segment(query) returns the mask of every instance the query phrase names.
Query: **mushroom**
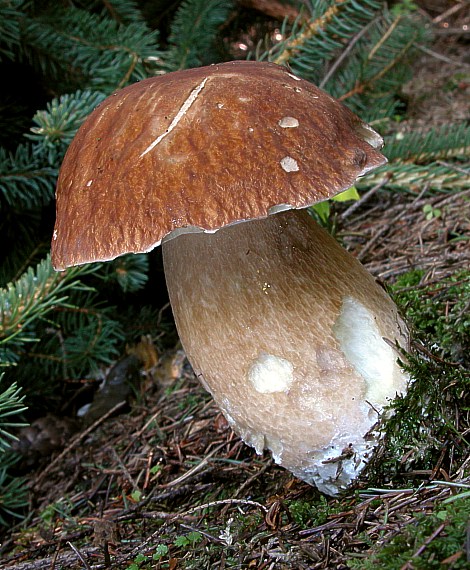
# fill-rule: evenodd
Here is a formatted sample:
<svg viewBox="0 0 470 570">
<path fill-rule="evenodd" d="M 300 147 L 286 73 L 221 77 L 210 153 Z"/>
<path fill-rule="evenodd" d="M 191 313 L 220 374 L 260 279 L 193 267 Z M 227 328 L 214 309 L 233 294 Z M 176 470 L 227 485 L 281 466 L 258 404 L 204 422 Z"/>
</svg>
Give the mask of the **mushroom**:
<svg viewBox="0 0 470 570">
<path fill-rule="evenodd" d="M 56 270 L 89 262 L 110 260 L 122 254 L 147 252 L 162 243 L 166 281 L 179 336 L 196 375 L 217 402 L 231 426 L 258 454 L 269 448 L 276 462 L 329 495 L 347 486 L 363 468 L 376 442 L 370 432 L 384 406 L 406 389 L 407 378 L 398 365 L 393 343 L 406 346 L 408 333 L 391 299 L 359 262 L 318 225 L 304 208 L 349 188 L 357 178 L 386 162 L 379 150 L 383 139 L 348 109 L 315 86 L 275 64 L 255 62 L 231 62 L 149 78 L 116 92 L 91 113 L 72 141 L 62 165 L 57 188 L 57 217 L 52 243 L 52 260 Z"/>
</svg>

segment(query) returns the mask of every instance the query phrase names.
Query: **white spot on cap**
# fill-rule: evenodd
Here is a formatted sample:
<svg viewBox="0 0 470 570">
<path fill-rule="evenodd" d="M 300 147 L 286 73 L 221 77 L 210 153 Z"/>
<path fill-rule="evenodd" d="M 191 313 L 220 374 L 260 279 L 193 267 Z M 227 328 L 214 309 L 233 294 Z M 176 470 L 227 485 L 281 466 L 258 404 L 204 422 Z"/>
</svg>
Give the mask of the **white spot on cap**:
<svg viewBox="0 0 470 570">
<path fill-rule="evenodd" d="M 57 240 L 58 236 L 58 233 L 56 229 L 55 229 L 53 233 L 53 240 Z"/>
<path fill-rule="evenodd" d="M 295 118 L 294 117 L 286 116 L 281 119 L 278 123 L 280 127 L 285 128 L 295 128 L 299 126 L 299 121 Z"/>
<path fill-rule="evenodd" d="M 91 178 L 86 184 L 87 187 L 91 187 L 91 186 L 93 182 L 93 181 Z"/>
<path fill-rule="evenodd" d="M 248 378 L 251 383 L 257 392 L 266 394 L 278 392 L 284 392 L 289 389 L 294 379 L 293 374 L 294 369 L 293 365 L 289 360 L 264 352 L 260 352 L 258 357 L 252 364 L 248 372 Z"/>
<path fill-rule="evenodd" d="M 220 103 L 216 103 L 218 104 L 216 105 L 218 109 L 222 109 L 224 106 L 224 104 L 219 102 Z"/>
<path fill-rule="evenodd" d="M 384 143 L 384 141 L 382 137 L 367 124 L 361 123 L 359 127 L 356 127 L 356 131 L 359 137 L 376 149 L 381 149 Z"/>
<path fill-rule="evenodd" d="M 287 172 L 294 172 L 299 171 L 299 166 L 296 160 L 289 156 L 285 156 L 280 162 L 281 167 Z"/>
</svg>

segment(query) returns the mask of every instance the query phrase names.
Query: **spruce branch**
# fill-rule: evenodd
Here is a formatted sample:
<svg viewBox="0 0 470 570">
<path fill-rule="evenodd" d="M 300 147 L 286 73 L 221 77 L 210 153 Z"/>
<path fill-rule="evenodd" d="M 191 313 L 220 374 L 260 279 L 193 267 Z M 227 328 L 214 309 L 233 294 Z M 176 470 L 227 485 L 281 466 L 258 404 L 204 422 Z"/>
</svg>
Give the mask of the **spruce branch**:
<svg viewBox="0 0 470 570">
<path fill-rule="evenodd" d="M 49 164 L 55 165 L 62 160 L 65 152 L 81 124 L 91 112 L 106 96 L 101 92 L 87 90 L 83 91 L 79 90 L 72 94 L 67 94 L 53 100 L 47 104 L 46 110 L 38 111 L 33 118 L 34 125 L 31 129 L 31 133 L 26 135 L 34 143 L 34 153 L 38 156 L 44 156 Z"/>
<path fill-rule="evenodd" d="M 141 11 L 137 3 L 132 0 L 102 0 L 103 8 L 101 14 L 102 18 L 108 16 L 113 20 L 120 24 L 140 23 L 146 25 Z"/>
<path fill-rule="evenodd" d="M 0 209 L 6 205 L 20 209 L 29 209 L 47 204 L 53 199 L 55 183 L 57 175 L 57 167 L 46 166 L 40 158 L 36 156 L 31 145 L 19 145 L 14 153 L 7 152 L 4 148 L 0 148 Z"/>
<path fill-rule="evenodd" d="M 300 33 L 286 42 L 281 53 L 271 61 L 277 64 L 284 65 L 296 56 L 310 39 L 326 28 L 338 14 L 348 0 L 336 0 L 329 7 L 325 1 L 325 11 L 319 16 L 312 21 L 304 25 Z"/>
<path fill-rule="evenodd" d="M 53 377 L 60 373 L 64 379 L 81 377 L 96 373 L 100 365 L 110 365 L 119 355 L 118 344 L 124 340 L 124 333 L 119 322 L 112 317 L 114 307 L 103 307 L 95 302 L 95 295 L 76 297 L 72 295 L 73 306 L 65 306 L 57 307 L 50 316 L 48 324 L 45 328 L 41 339 L 28 354 L 28 358 L 32 359 Z"/>
<path fill-rule="evenodd" d="M 401 104 L 398 95 L 403 84 L 410 79 L 411 73 L 410 61 L 416 50 L 416 41 L 428 41 L 428 32 L 420 19 L 406 15 L 396 17 L 384 11 L 369 24 L 367 31 L 355 44 L 352 49 L 346 48 L 348 54 L 335 69 L 335 71 L 322 86 L 336 98 L 343 101 L 368 123 L 381 122 L 395 115 Z"/>
<path fill-rule="evenodd" d="M 215 41 L 220 27 L 226 20 L 233 6 L 233 0 L 185 0 L 180 6 L 173 21 L 169 38 L 170 46 L 165 57 L 167 68 L 171 71 L 199 66 L 210 63 L 218 58 L 214 48 Z"/>
<path fill-rule="evenodd" d="M 23 518 L 22 510 L 28 506 L 28 489 L 26 481 L 24 477 L 14 477 L 9 474 L 9 470 L 17 460 L 17 455 L 14 458 L 10 457 L 6 460 L 2 459 L 2 467 L 0 470 L 0 526 L 8 527 L 11 523 L 11 518 Z"/>
<path fill-rule="evenodd" d="M 455 191 L 468 188 L 468 176 L 463 176 L 459 169 L 453 167 L 453 165 L 444 164 L 438 161 L 423 165 L 396 161 L 378 169 L 357 182 L 356 185 L 358 189 L 366 189 L 382 182 L 390 190 L 417 193 L 425 186 L 428 190 L 439 191 Z"/>
<path fill-rule="evenodd" d="M 149 263 L 147 254 L 128 254 L 119 257 L 105 264 L 102 264 L 101 269 L 95 273 L 96 277 L 103 280 L 103 282 L 109 284 L 114 282 L 118 284 L 123 292 L 135 292 L 142 288 L 146 283 L 148 279 Z"/>
<path fill-rule="evenodd" d="M 374 18 L 380 7 L 380 2 L 373 0 L 316 0 L 310 6 L 311 12 L 309 20 L 301 25 L 300 19 L 295 22 L 286 40 L 278 44 L 257 58 L 266 59 L 282 65 L 288 64 L 295 72 L 319 84 L 322 74 L 327 63 L 335 59 L 338 54 L 361 29 Z"/>
<path fill-rule="evenodd" d="M 372 20 L 359 31 L 351 40 L 339 56 L 329 68 L 327 72 L 321 81 L 318 86 L 323 89 L 330 79 L 333 77 L 337 70 L 347 58 L 353 49 L 355 45 L 368 31 L 371 26 L 376 20 Z"/>
<path fill-rule="evenodd" d="M 377 2 L 369 0 L 331 0 L 312 2 L 310 21 L 301 25 L 297 22 L 288 30 L 285 22 L 282 30 L 287 38 L 262 54 L 257 54 L 257 59 L 267 59 L 277 63 L 288 64 L 295 73 L 319 85 L 336 98 L 343 101 L 367 122 L 377 121 L 394 115 L 401 103 L 397 95 L 400 88 L 410 75 L 409 63 L 418 42 L 426 43 L 429 34 L 422 20 L 409 12 L 390 13 Z"/>
<path fill-rule="evenodd" d="M 70 6 L 65 9 L 56 7 L 48 13 L 42 13 L 38 16 L 24 15 L 22 55 L 44 74 L 63 82 L 68 80 L 70 85 L 78 84 L 83 88 L 94 88 L 108 93 L 127 84 L 147 77 L 149 69 L 158 58 L 159 53 L 157 45 L 158 32 L 149 30 L 145 23 L 134 21 L 128 24 L 120 24 L 116 21 L 102 15 L 87 12 L 79 8 Z"/>
<path fill-rule="evenodd" d="M 465 124 L 460 124 L 448 124 L 425 131 L 421 130 L 415 130 L 410 132 L 400 133 L 385 137 L 384 153 L 390 161 L 396 161 L 420 163 L 452 158 L 465 157 L 470 153 L 470 127 Z"/>
<path fill-rule="evenodd" d="M 12 416 L 16 416 L 28 408 L 24 405 L 24 396 L 21 392 L 16 383 L 13 383 L 0 394 L 0 453 L 4 452 L 10 445 L 11 441 L 17 439 L 10 431 L 11 428 L 23 427 L 27 424 L 17 421 L 12 421 Z M 0 377 L 0 384 L 2 381 L 3 373 Z"/>
<path fill-rule="evenodd" d="M 7 365 L 16 360 L 14 355 L 24 344 L 38 341 L 33 325 L 38 319 L 44 319 L 46 315 L 58 306 L 69 307 L 68 296 L 72 290 L 85 290 L 89 289 L 80 282 L 78 278 L 91 271 L 91 267 L 77 267 L 61 273 L 55 272 L 48 257 L 39 264 L 35 270 L 31 267 L 15 282 L 10 283 L 4 288 L 0 289 L 0 350 L 4 351 L 3 357 L 10 356 L 2 365 Z"/>
<path fill-rule="evenodd" d="M 0 0 L 0 60 L 5 59 L 14 60 L 14 55 L 20 45 L 21 40 L 20 27 L 20 22 L 22 15 L 19 9 L 22 3 L 22 0 Z"/>
<path fill-rule="evenodd" d="M 372 90 L 374 85 L 378 83 L 383 78 L 396 66 L 401 63 L 404 57 L 406 56 L 418 37 L 417 30 L 403 46 L 399 52 L 394 55 L 387 64 L 376 71 L 372 76 L 359 79 L 355 84 L 353 88 L 339 97 L 337 100 L 344 101 L 355 95 L 363 93 L 368 90 Z M 367 58 L 368 61 L 370 62 L 379 50 L 383 47 L 386 41 L 391 35 L 398 25 L 401 19 L 401 15 L 391 23 L 387 31 L 373 47 Z"/>
</svg>

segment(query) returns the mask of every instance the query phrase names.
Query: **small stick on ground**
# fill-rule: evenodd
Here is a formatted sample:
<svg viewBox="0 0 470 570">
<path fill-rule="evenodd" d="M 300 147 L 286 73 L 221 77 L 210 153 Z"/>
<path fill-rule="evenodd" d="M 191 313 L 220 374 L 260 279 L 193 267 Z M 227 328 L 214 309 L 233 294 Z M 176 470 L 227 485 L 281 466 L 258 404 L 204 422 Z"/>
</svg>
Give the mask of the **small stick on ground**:
<svg viewBox="0 0 470 570">
<path fill-rule="evenodd" d="M 340 215 L 340 220 L 344 220 L 346 218 L 350 215 L 360 207 L 372 196 L 389 181 L 385 178 L 365 193 L 360 199 L 355 202 Z"/>
<path fill-rule="evenodd" d="M 412 559 L 418 558 L 427 547 L 442 531 L 446 527 L 445 523 L 442 523 L 425 541 L 415 553 L 413 554 Z M 401 567 L 401 570 L 408 570 L 414 568 L 411 559 Z"/>
<path fill-rule="evenodd" d="M 74 544 L 69 541 L 67 543 L 70 547 L 72 549 L 83 564 L 86 569 L 87 570 L 91 570 L 91 568 L 80 552 L 75 546 Z"/>
</svg>

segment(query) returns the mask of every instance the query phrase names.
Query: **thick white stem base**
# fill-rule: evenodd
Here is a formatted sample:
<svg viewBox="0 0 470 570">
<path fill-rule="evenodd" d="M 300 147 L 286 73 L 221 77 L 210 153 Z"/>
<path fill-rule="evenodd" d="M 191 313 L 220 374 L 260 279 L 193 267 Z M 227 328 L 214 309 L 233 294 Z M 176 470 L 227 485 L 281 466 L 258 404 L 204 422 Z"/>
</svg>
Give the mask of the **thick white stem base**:
<svg viewBox="0 0 470 570">
<path fill-rule="evenodd" d="M 406 345 L 407 332 L 392 301 L 370 274 L 304 211 L 288 211 L 263 219 L 229 226 L 213 234 L 191 233 L 164 242 L 163 251 L 165 270 L 170 298 L 181 341 L 197 376 L 213 396 L 236 432 L 259 453 L 268 448 L 276 462 L 327 494 L 334 494 L 351 482 L 365 465 L 375 443 L 368 433 L 378 418 L 378 411 L 406 387 L 406 378 L 396 362 L 397 354 L 383 338 Z"/>
</svg>

